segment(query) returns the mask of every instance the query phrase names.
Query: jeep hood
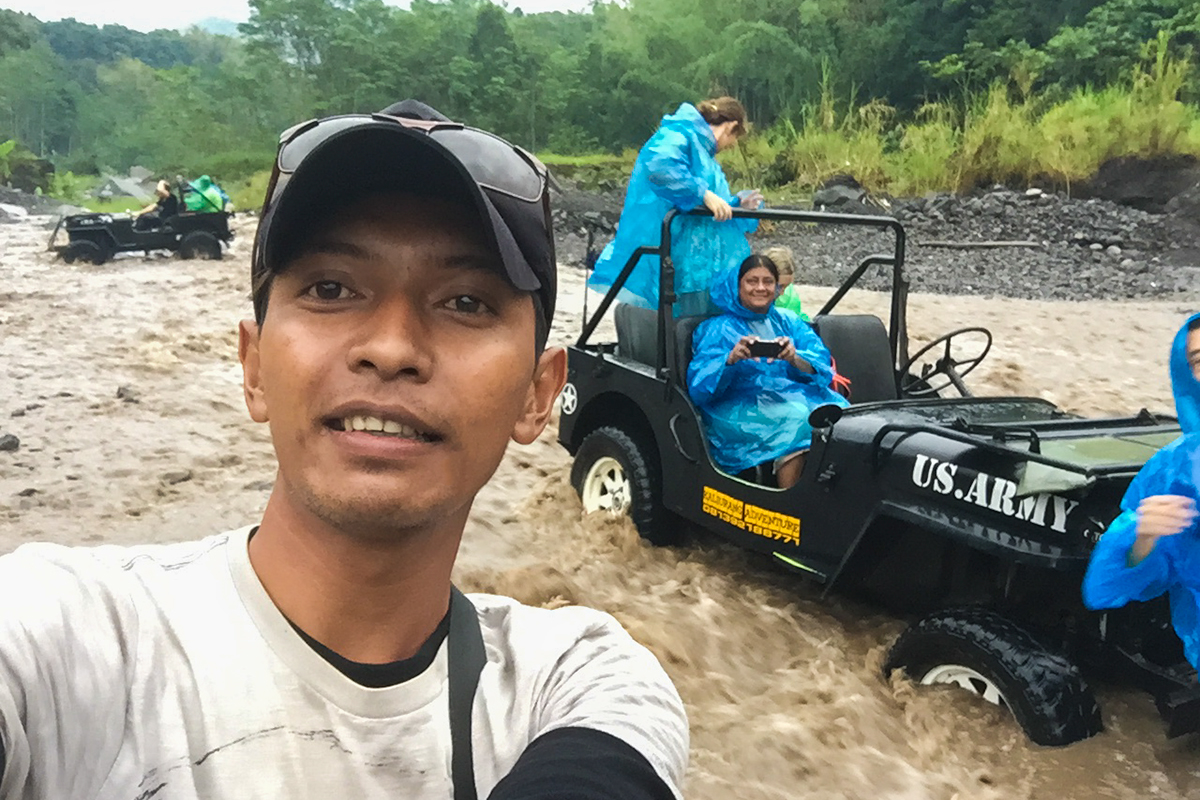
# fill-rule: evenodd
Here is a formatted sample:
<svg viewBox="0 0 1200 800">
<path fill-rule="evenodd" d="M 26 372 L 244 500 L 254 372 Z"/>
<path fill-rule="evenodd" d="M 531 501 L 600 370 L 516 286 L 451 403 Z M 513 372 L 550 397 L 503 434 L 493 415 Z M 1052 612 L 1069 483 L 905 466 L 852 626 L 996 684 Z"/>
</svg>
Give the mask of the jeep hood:
<svg viewBox="0 0 1200 800">
<path fill-rule="evenodd" d="M 1141 466 L 1163 447 L 1178 438 L 1178 432 L 1153 431 L 1142 433 L 1131 432 L 1059 439 L 1043 438 L 1040 450 L 1042 455 L 1072 464 L 1082 469 L 1115 465 Z M 1089 485 L 1094 481 L 1082 474 L 1035 462 L 1026 462 L 1018 482 L 1018 496 L 1042 492 L 1061 493 Z"/>
<path fill-rule="evenodd" d="M 1042 440 L 1042 454 L 1085 468 L 1117 464 L 1142 465 L 1162 448 L 1179 438 L 1176 432 L 1153 431 L 1142 433 L 1129 432 L 1097 436 Z M 1169 371 L 1179 425 L 1184 434 L 1200 432 L 1200 384 L 1188 363 L 1187 354 L 1188 330 L 1195 320 L 1200 320 L 1200 314 L 1193 314 L 1183 323 L 1173 340 L 1169 355 Z M 1042 492 L 1061 492 L 1080 487 L 1089 483 L 1081 475 L 1030 461 L 1023 471 L 1019 485 L 1019 494 Z"/>
</svg>

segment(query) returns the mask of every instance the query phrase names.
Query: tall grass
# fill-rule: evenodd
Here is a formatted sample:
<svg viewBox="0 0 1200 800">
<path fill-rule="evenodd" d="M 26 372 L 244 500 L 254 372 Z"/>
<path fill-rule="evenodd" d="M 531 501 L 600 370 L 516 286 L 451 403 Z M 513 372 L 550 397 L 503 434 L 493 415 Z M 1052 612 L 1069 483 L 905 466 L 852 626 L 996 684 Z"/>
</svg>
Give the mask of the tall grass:
<svg viewBox="0 0 1200 800">
<path fill-rule="evenodd" d="M 796 139 L 788 148 L 788 157 L 796 183 L 802 186 L 815 185 L 833 175 L 847 173 L 853 175 L 866 185 L 875 185 L 886 180 L 887 170 L 886 132 L 895 124 L 895 109 L 876 99 L 859 106 L 852 97 L 843 105 L 835 99 L 830 68 L 827 64 L 823 66 L 820 99 L 803 110 L 803 126 L 798 130 Z"/>
<path fill-rule="evenodd" d="M 267 188 L 271 174 L 271 170 L 260 170 L 247 178 L 232 185 L 227 190 L 235 210 L 240 211 L 256 211 L 260 209 L 264 201 Z"/>
<path fill-rule="evenodd" d="M 574 181 L 583 187 L 600 190 L 608 190 L 622 188 L 626 183 L 636 157 L 636 151 L 628 150 L 618 155 L 612 154 L 568 155 L 544 152 L 539 154 L 539 158 L 550 168 L 554 175 Z"/>
<path fill-rule="evenodd" d="M 1178 100 L 1188 80 L 1190 65 L 1187 61 L 1170 57 L 1166 35 L 1148 44 L 1145 61 L 1134 68 L 1127 83 L 1098 90 L 1081 90 L 1043 115 L 1039 122 L 1042 134 L 1049 143 L 1057 146 L 1057 160 L 1043 164 L 1047 171 L 1068 181 L 1093 174 L 1103 161 L 1122 156 L 1152 157 L 1173 154 L 1200 154 L 1200 115 L 1197 108 Z"/>
<path fill-rule="evenodd" d="M 960 101 L 929 102 L 906 120 L 877 99 L 863 104 L 837 101 L 828 72 L 823 78 L 820 98 L 804 111 L 801 125 L 786 121 L 744 143 L 740 157 L 725 158 L 726 171 L 757 186 L 756 176 L 779 178 L 774 185 L 787 184 L 786 193 L 810 190 L 836 174 L 850 173 L 871 191 L 906 195 L 937 191 L 963 191 L 997 182 L 1013 186 L 1044 183 L 1067 187 L 1094 175 L 1102 163 L 1120 156 L 1152 157 L 1179 154 L 1200 156 L 1200 107 L 1180 101 L 1191 71 L 1190 54 L 1172 56 L 1166 33 L 1147 44 L 1142 62 L 1134 66 L 1124 80 L 1108 87 L 1085 87 L 1054 103 L 1025 91 L 1014 97 L 1010 82 L 1001 82 Z"/>
<path fill-rule="evenodd" d="M 91 189 L 95 187 L 98 182 L 98 177 L 86 175 L 77 175 L 70 171 L 58 171 L 51 176 L 49 190 L 45 193 L 49 196 L 71 203 L 78 204 L 86 198 Z"/>
<path fill-rule="evenodd" d="M 897 151 L 888 155 L 887 188 L 893 193 L 903 195 L 916 195 L 960 184 L 962 176 L 958 154 L 962 145 L 963 133 L 959 113 L 946 103 L 928 103 L 920 108 L 912 121 L 903 126 Z"/>
</svg>

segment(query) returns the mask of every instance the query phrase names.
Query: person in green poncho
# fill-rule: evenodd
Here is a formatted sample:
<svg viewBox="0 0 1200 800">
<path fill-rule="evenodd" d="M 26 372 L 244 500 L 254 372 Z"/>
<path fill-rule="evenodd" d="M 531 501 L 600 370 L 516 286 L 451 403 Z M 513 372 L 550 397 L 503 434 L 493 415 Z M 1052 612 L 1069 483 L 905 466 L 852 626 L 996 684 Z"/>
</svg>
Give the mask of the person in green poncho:
<svg viewBox="0 0 1200 800">
<path fill-rule="evenodd" d="M 795 267 L 793 254 L 791 248 L 780 246 L 767 249 L 763 254 L 774 262 L 778 268 L 780 293 L 775 302 L 775 307 L 785 309 L 793 312 L 806 322 L 811 322 L 809 316 L 802 311 L 802 305 L 798 290 L 794 283 Z"/>
<path fill-rule="evenodd" d="M 191 211 L 210 213 L 224 211 L 226 207 L 226 197 L 218 185 L 207 175 L 202 176 L 186 185 L 184 193 L 184 199 L 187 209 Z"/>
</svg>

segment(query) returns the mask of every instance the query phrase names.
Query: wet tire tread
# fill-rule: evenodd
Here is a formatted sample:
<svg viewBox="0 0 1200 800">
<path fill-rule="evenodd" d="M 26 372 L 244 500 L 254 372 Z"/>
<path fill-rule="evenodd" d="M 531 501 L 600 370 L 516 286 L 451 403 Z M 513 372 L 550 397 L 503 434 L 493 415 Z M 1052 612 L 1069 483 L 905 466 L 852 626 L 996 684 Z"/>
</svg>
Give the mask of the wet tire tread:
<svg viewBox="0 0 1200 800">
<path fill-rule="evenodd" d="M 207 231 L 192 231 L 183 237 L 178 251 L 181 258 L 188 260 L 202 258 L 213 260 L 220 260 L 223 255 L 219 239 L 213 234 Z"/>
<path fill-rule="evenodd" d="M 908 628 L 897 640 L 890 651 L 885 667 L 888 674 L 894 669 L 904 669 L 917 681 L 936 665 L 957 663 L 975 670 L 995 681 L 1017 721 L 1034 743 L 1050 746 L 1062 746 L 1094 735 L 1103 729 L 1100 711 L 1093 694 L 1075 665 L 1063 655 L 1050 651 L 1020 625 L 989 609 L 974 607 L 939 611 L 929 615 Z"/>
</svg>

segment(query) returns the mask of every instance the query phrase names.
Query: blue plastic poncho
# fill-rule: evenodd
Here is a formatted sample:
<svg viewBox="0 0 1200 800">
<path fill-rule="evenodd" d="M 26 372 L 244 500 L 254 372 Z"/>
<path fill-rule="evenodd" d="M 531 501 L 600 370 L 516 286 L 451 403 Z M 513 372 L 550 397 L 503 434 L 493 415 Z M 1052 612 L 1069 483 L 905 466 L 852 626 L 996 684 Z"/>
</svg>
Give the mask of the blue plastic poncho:
<svg viewBox="0 0 1200 800">
<path fill-rule="evenodd" d="M 830 388 L 833 375 L 831 355 L 816 332 L 792 312 L 773 307 L 764 315 L 749 310 L 740 302 L 738 266 L 718 275 L 712 289 L 712 301 L 726 313 L 703 322 L 695 331 L 693 342 L 694 355 L 688 369 L 689 394 L 701 413 L 714 461 L 724 470 L 732 474 L 810 447 L 812 432 L 807 420 L 811 410 L 822 404 L 848 405 L 848 401 Z M 816 374 L 805 373 L 785 361 L 774 359 L 745 359 L 729 366 L 725 361 L 738 340 L 749 334 L 762 339 L 791 338 L 799 355 L 813 365 Z"/>
<path fill-rule="evenodd" d="M 673 115 L 664 116 L 659 128 L 640 150 L 629 183 L 616 237 L 602 250 L 588 284 L 594 291 L 607 292 L 637 247 L 659 245 L 663 218 L 670 209 L 690 210 L 702 206 L 705 192 L 711 190 L 736 208 L 741 198 L 732 194 L 721 167 L 715 159 L 718 144 L 709 125 L 694 106 L 684 102 Z M 682 301 L 677 314 L 702 313 L 713 277 L 728 267 L 737 266 L 752 252 L 744 235 L 757 229 L 757 220 L 735 219 L 718 223 L 710 217 L 678 217 L 672 224 L 672 253 L 675 269 L 675 293 L 699 298 L 699 307 Z M 660 269 L 658 257 L 642 257 L 619 294 L 620 301 L 647 308 L 658 308 Z"/>
<path fill-rule="evenodd" d="M 1154 455 L 1135 476 L 1121 502 L 1122 512 L 1112 522 L 1095 547 L 1082 587 L 1085 605 L 1094 610 L 1120 607 L 1131 601 L 1146 601 L 1168 591 L 1173 625 L 1183 644 L 1186 657 L 1193 666 L 1200 667 L 1200 523 L 1175 536 L 1162 537 L 1149 555 L 1134 567 L 1127 566 L 1127 556 L 1136 538 L 1137 508 L 1145 497 L 1167 494 L 1189 497 L 1200 503 L 1200 386 L 1187 362 L 1186 347 L 1188 327 L 1200 314 L 1195 314 L 1185 323 L 1173 341 L 1170 357 L 1170 371 L 1177 415 L 1184 434 Z"/>
</svg>

